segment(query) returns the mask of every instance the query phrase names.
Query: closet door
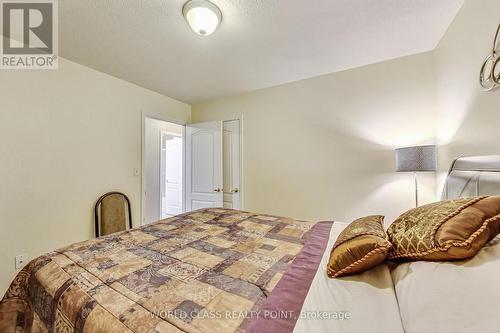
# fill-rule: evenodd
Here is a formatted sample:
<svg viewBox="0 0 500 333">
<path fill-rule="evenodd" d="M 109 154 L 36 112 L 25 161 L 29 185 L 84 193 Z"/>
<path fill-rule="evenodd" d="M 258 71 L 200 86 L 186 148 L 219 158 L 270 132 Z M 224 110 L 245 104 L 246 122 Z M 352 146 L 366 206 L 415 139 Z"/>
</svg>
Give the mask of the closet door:
<svg viewBox="0 0 500 333">
<path fill-rule="evenodd" d="M 240 166 L 240 120 L 233 120 L 231 121 L 225 121 L 223 125 L 223 169 L 224 179 L 223 183 L 224 201 L 224 208 L 241 209 Z"/>
<path fill-rule="evenodd" d="M 223 193 L 222 189 L 223 177 L 222 144 L 222 135 L 223 127 L 222 122 L 208 122 L 206 123 L 191 124 L 186 127 L 186 210 L 189 211 L 205 208 L 214 207 L 223 207 Z"/>
</svg>

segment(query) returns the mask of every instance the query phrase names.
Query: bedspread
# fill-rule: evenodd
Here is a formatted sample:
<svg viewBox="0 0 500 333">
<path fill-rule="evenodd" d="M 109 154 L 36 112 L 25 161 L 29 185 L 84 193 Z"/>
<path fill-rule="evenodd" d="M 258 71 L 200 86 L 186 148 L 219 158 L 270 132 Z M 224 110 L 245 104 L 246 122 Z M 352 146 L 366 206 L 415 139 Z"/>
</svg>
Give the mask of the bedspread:
<svg viewBox="0 0 500 333">
<path fill-rule="evenodd" d="M 18 274 L 0 304 L 0 331 L 4 333 L 25 332 L 90 332 L 94 333 L 137 332 L 243 332 L 253 320 L 254 316 L 284 275 L 295 258 L 302 250 L 315 224 L 291 219 L 232 210 L 211 208 L 184 214 L 138 228 L 75 244 L 40 257 L 32 261 Z"/>
</svg>

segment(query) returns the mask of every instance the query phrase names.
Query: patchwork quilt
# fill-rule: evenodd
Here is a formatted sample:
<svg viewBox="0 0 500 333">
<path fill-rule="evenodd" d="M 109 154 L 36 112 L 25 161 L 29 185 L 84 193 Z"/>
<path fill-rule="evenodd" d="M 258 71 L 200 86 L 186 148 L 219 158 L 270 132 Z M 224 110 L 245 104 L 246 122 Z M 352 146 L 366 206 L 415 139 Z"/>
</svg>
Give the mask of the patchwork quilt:
<svg viewBox="0 0 500 333">
<path fill-rule="evenodd" d="M 303 250 L 317 224 L 285 218 L 225 209 L 211 208 L 184 214 L 138 228 L 71 245 L 33 260 L 17 276 L 0 303 L 0 333 L 79 332 L 105 333 L 124 332 L 250 332 L 262 306 L 285 275 L 298 255 L 306 256 Z M 308 276 L 316 271 L 301 264 L 302 271 L 308 271 Z"/>
</svg>

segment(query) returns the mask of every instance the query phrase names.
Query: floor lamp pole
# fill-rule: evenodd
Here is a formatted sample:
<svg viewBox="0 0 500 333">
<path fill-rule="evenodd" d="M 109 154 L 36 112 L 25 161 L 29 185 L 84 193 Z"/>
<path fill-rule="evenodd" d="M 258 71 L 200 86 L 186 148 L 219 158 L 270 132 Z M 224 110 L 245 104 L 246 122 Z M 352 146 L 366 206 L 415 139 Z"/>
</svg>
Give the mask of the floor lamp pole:
<svg viewBox="0 0 500 333">
<path fill-rule="evenodd" d="M 418 181 L 417 172 L 414 172 L 415 186 L 415 201 L 416 207 L 417 209 L 419 205 L 418 198 Z"/>
</svg>

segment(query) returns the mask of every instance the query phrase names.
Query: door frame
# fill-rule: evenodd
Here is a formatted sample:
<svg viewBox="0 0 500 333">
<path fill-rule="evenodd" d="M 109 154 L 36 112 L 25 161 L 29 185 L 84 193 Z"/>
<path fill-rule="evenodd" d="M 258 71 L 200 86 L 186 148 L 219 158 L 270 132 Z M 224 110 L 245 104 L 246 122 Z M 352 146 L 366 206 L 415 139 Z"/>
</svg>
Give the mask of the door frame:
<svg viewBox="0 0 500 333">
<path fill-rule="evenodd" d="M 141 193 L 140 216 L 141 216 L 140 225 L 145 225 L 145 182 L 146 184 L 145 178 L 146 176 L 144 171 L 146 166 L 145 155 L 145 148 L 146 142 L 145 138 L 146 132 L 146 118 L 150 118 L 183 126 L 182 132 L 183 146 L 182 157 L 183 169 L 185 170 L 186 159 L 185 152 L 185 143 L 186 127 L 187 123 L 162 114 L 140 110 L 141 112 L 141 180 Z M 183 173 L 183 178 L 182 183 L 183 193 L 186 189 L 186 178 Z M 182 204 L 182 210 L 185 211 L 185 198 L 183 195 Z"/>
</svg>

